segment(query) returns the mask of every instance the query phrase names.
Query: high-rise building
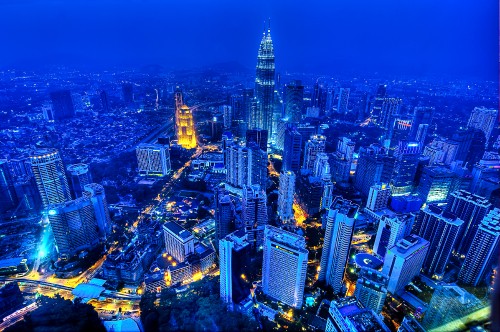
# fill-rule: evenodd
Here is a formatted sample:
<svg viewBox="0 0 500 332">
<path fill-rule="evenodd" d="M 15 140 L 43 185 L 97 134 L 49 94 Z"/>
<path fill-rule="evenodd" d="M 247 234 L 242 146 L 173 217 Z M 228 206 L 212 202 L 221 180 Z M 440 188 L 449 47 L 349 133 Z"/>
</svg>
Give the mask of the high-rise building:
<svg viewBox="0 0 500 332">
<path fill-rule="evenodd" d="M 426 332 L 426 331 L 421 325 L 414 317 L 410 316 L 405 316 L 397 332 Z"/>
<path fill-rule="evenodd" d="M 226 168 L 226 180 L 228 184 L 241 188 L 245 185 L 251 185 L 255 184 L 259 185 L 263 188 L 266 188 L 267 182 L 267 166 L 268 162 L 267 153 L 259 148 L 254 142 L 250 142 L 249 147 L 243 147 L 240 145 L 235 143 L 227 147 L 226 152 L 227 163 Z"/>
<path fill-rule="evenodd" d="M 230 105 L 222 105 L 220 106 L 219 107 L 219 112 L 222 113 L 223 117 L 223 122 L 224 130 L 230 130 L 232 127 L 233 115 L 233 111 Z"/>
<path fill-rule="evenodd" d="M 452 141 L 457 143 L 458 147 L 456 152 L 455 159 L 462 161 L 466 161 L 469 154 L 469 149 L 470 149 L 474 134 L 474 129 L 464 128 L 460 127 L 452 136 Z"/>
<path fill-rule="evenodd" d="M 424 167 L 417 191 L 418 196 L 426 203 L 440 203 L 445 202 L 450 191 L 453 191 L 456 183 L 456 176 L 454 172 L 446 168 L 438 166 L 428 166 Z"/>
<path fill-rule="evenodd" d="M 303 303 L 303 299 L 307 270 L 308 253 L 304 237 L 290 232 L 285 231 L 279 228 L 267 225 L 264 232 L 264 253 L 262 273 L 262 284 L 263 292 L 270 297 L 295 308 L 301 308 Z"/>
<path fill-rule="evenodd" d="M 284 100 L 285 104 L 285 116 L 290 122 L 295 123 L 299 123 L 302 118 L 302 114 L 304 106 L 304 87 L 300 80 L 295 80 L 285 86 Z"/>
<path fill-rule="evenodd" d="M 191 232 L 188 231 L 176 223 L 174 222 L 168 222 L 163 225 L 164 237 L 166 252 L 172 256 L 176 260 L 181 263 L 184 262 L 189 255 L 194 253 L 194 237 Z"/>
<path fill-rule="evenodd" d="M 435 112 L 435 107 L 415 107 L 413 115 L 410 139 L 419 142 L 421 146 L 425 145 L 425 141 L 428 133 L 428 128 L 431 126 Z"/>
<path fill-rule="evenodd" d="M 293 206 L 295 189 L 295 180 L 296 178 L 294 173 L 290 171 L 284 171 L 280 173 L 279 181 L 278 204 L 278 208 L 277 212 L 279 217 L 283 223 L 287 223 L 294 218 L 293 210 Z"/>
<path fill-rule="evenodd" d="M 498 262 L 500 243 L 500 208 L 495 208 L 488 213 L 483 219 L 479 226 L 468 251 L 464 262 L 459 273 L 458 279 L 465 284 L 476 286 L 486 281 L 486 276 L 493 270 L 492 265 Z"/>
<path fill-rule="evenodd" d="M 239 230 L 225 236 L 225 237 L 219 240 L 219 256 L 220 278 L 220 299 L 231 307 L 235 304 L 238 304 L 250 295 L 250 286 L 246 276 L 247 271 L 250 261 L 251 249 L 244 230 Z"/>
<path fill-rule="evenodd" d="M 251 185 L 249 186 L 243 185 L 242 212 L 241 217 L 250 245 L 251 243 L 252 248 L 257 249 L 263 244 L 264 228 L 268 224 L 267 204 L 267 197 L 265 191 L 258 185 Z"/>
<path fill-rule="evenodd" d="M 434 278 L 440 278 L 444 275 L 445 269 L 450 257 L 458 237 L 460 228 L 464 222 L 451 213 L 436 205 L 432 204 L 422 208 L 414 225 L 413 231 L 419 236 L 429 241 L 429 251 L 423 265 L 424 273 Z"/>
<path fill-rule="evenodd" d="M 487 146 L 492 137 L 492 133 L 494 128 L 498 125 L 498 110 L 494 109 L 490 109 L 483 107 L 475 107 L 472 112 L 467 125 L 469 128 L 473 128 L 481 130 L 484 134 L 486 138 L 486 146 Z"/>
<path fill-rule="evenodd" d="M 168 145 L 140 143 L 136 148 L 136 154 L 138 163 L 139 175 L 144 176 L 158 176 L 162 177 L 167 175 L 171 170 L 170 154 Z"/>
<path fill-rule="evenodd" d="M 386 155 L 386 150 L 377 144 L 373 144 L 366 148 L 360 148 L 356 171 L 354 181 L 354 187 L 361 192 L 364 196 L 368 196 L 371 186 L 376 183 L 387 183 L 390 181 L 394 166 L 394 158 Z"/>
<path fill-rule="evenodd" d="M 346 137 L 340 137 L 337 143 L 337 151 L 333 154 L 332 167 L 332 171 L 333 181 L 338 182 L 347 182 L 349 178 L 350 174 L 351 166 L 353 159 L 355 144 L 353 141 Z"/>
<path fill-rule="evenodd" d="M 253 143 L 255 143 L 261 150 L 266 151 L 267 151 L 268 141 L 268 131 L 263 129 L 248 129 L 246 132 L 246 146 L 248 147 Z"/>
<path fill-rule="evenodd" d="M 378 123 L 381 128 L 388 129 L 392 123 L 397 116 L 401 115 L 402 100 L 398 98 L 384 98 L 382 102 L 381 115 Z"/>
<path fill-rule="evenodd" d="M 350 201 L 337 196 L 328 211 L 325 235 L 320 267 L 319 280 L 325 280 L 327 285 L 330 285 L 336 293 L 340 293 L 343 287 L 343 283 L 344 273 L 348 259 L 349 251 L 353 233 L 355 220 L 357 216 L 358 206 Z"/>
<path fill-rule="evenodd" d="M 272 39 L 271 38 L 270 27 L 269 26 L 266 33 L 264 31 L 258 53 L 256 70 L 255 89 L 256 105 L 254 122 L 250 123 L 252 128 L 264 129 L 268 131 L 269 137 L 273 140 L 276 130 L 273 124 L 274 101 L 275 81 L 275 59 Z"/>
<path fill-rule="evenodd" d="M 451 331 L 468 330 L 468 327 L 463 323 L 461 319 L 484 307 L 483 302 L 470 293 L 454 284 L 439 284 L 435 289 L 422 322 L 422 326 L 428 331 Z"/>
<path fill-rule="evenodd" d="M 17 207 L 18 203 L 18 198 L 15 189 L 14 182 L 9 169 L 9 163 L 5 160 L 0 160 L 0 215 L 8 211 Z"/>
<path fill-rule="evenodd" d="M 63 120 L 68 119 L 74 117 L 75 112 L 70 90 L 61 90 L 59 91 L 55 91 L 50 93 L 52 104 L 52 119 L 56 120 Z"/>
<path fill-rule="evenodd" d="M 387 207 L 389 198 L 391 196 L 391 192 L 390 187 L 385 183 L 380 184 L 376 184 L 370 187 L 366 208 L 374 212 L 378 211 Z"/>
<path fill-rule="evenodd" d="M 457 153 L 459 148 L 459 143 L 452 140 L 440 138 L 436 138 L 429 144 L 424 148 L 423 155 L 430 157 L 429 164 L 432 165 L 437 164 L 450 165 L 456 158 Z"/>
<path fill-rule="evenodd" d="M 392 247 L 400 240 L 410 234 L 414 221 L 414 217 L 410 215 L 401 215 L 389 216 L 383 215 L 379 222 L 377 233 L 374 245 L 373 250 L 378 256 L 383 257 L 386 255 L 388 249 Z"/>
<path fill-rule="evenodd" d="M 362 267 L 359 272 L 354 295 L 363 305 L 363 306 L 372 310 L 377 313 L 381 313 L 387 294 L 388 276 L 380 272 L 370 268 Z"/>
<path fill-rule="evenodd" d="M 47 207 L 49 221 L 54 235 L 55 245 L 60 258 L 67 259 L 76 255 L 79 251 L 92 249 L 99 241 L 98 227 L 91 198 L 85 194 L 83 197 L 61 203 L 49 204 Z"/>
<path fill-rule="evenodd" d="M 381 116 L 382 110 L 382 106 L 384 99 L 386 96 L 387 85 L 383 84 L 382 84 L 378 86 L 378 88 L 373 101 L 372 99 L 371 108 L 371 114 L 372 120 L 373 118 L 376 123 L 378 123 Z"/>
<path fill-rule="evenodd" d="M 317 154 L 325 151 L 326 137 L 322 135 L 312 135 L 305 145 L 303 169 L 312 171 L 313 169 Z"/>
<path fill-rule="evenodd" d="M 470 247 L 480 224 L 483 219 L 492 208 L 492 204 L 485 198 L 471 193 L 464 190 L 460 190 L 450 193 L 446 207 L 446 210 L 452 213 L 465 222 L 460 230 L 457 241 L 455 245 L 455 250 L 462 256 L 466 254 Z"/>
<path fill-rule="evenodd" d="M 406 195 L 411 193 L 413 189 L 413 185 L 420 155 L 420 145 L 418 142 L 404 141 L 400 141 L 397 149 L 395 153 L 396 161 L 394 167 L 392 178 L 390 184 L 393 197 L 394 196 Z"/>
<path fill-rule="evenodd" d="M 197 147 L 196 135 L 192 111 L 186 105 L 182 105 L 181 107 L 176 110 L 177 136 L 178 144 L 186 149 L 191 149 Z"/>
<path fill-rule="evenodd" d="M 398 147 L 399 141 L 408 139 L 411 132 L 412 122 L 411 117 L 401 115 L 395 116 L 389 120 L 388 128 L 385 132 L 383 147 L 389 149 L 389 153 L 393 154 L 394 150 Z"/>
<path fill-rule="evenodd" d="M 354 297 L 345 297 L 332 301 L 331 301 L 326 324 L 325 332 L 361 332 L 366 331 L 389 332 L 390 330 L 384 323 L 380 317 L 372 310 L 368 308 L 364 308 L 363 304 Z"/>
<path fill-rule="evenodd" d="M 123 99 L 125 103 L 129 104 L 134 102 L 134 97 L 133 84 L 131 83 L 123 83 L 122 86 Z"/>
<path fill-rule="evenodd" d="M 71 196 L 67 179 L 65 173 L 64 165 L 57 149 L 38 149 L 30 153 L 30 161 L 36 184 L 42 200 L 42 204 L 45 209 L 50 204 L 62 203 L 71 200 Z"/>
<path fill-rule="evenodd" d="M 318 153 L 316 157 L 316 159 L 313 170 L 313 176 L 321 179 L 325 181 L 330 181 L 332 176 L 328 154 L 324 153 Z"/>
<path fill-rule="evenodd" d="M 84 189 L 84 186 L 93 182 L 92 179 L 88 164 L 81 163 L 75 164 L 68 165 L 67 170 L 70 175 L 71 183 L 74 195 L 74 197 L 81 197 Z"/>
<path fill-rule="evenodd" d="M 413 278 L 419 274 L 429 249 L 429 242 L 426 240 L 414 234 L 410 234 L 396 243 L 393 247 L 389 248 L 384 258 L 384 263 L 382 273 L 389 276 L 389 281 L 387 287 L 388 291 L 393 294 L 396 294 L 403 290 L 404 292 L 404 287 L 411 282 Z"/>
<path fill-rule="evenodd" d="M 83 187 L 83 195 L 90 198 L 94 210 L 94 214 L 96 219 L 99 237 L 105 240 L 110 231 L 111 223 L 111 219 L 107 202 L 104 189 L 102 185 L 94 183 L 90 183 Z"/>
<path fill-rule="evenodd" d="M 283 169 L 289 171 L 296 173 L 298 173 L 300 169 L 301 150 L 302 144 L 302 136 L 296 129 L 292 128 L 287 128 L 285 132 L 284 142 L 283 159 Z"/>
<path fill-rule="evenodd" d="M 348 110 L 348 105 L 350 90 L 350 88 L 340 88 L 339 92 L 337 108 L 337 113 L 344 114 L 346 114 Z"/>
<path fill-rule="evenodd" d="M 216 243 L 230 233 L 235 229 L 235 208 L 232 200 L 228 192 L 223 188 L 220 187 L 215 190 L 215 200 L 216 204 L 215 213 L 215 223 L 216 239 Z"/>
</svg>

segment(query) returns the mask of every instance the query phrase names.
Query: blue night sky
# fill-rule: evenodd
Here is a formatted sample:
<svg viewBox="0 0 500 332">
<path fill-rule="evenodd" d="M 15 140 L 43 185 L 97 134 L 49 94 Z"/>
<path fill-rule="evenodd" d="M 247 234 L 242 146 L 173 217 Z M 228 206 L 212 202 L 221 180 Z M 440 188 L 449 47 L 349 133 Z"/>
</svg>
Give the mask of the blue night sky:
<svg viewBox="0 0 500 332">
<path fill-rule="evenodd" d="M 176 1 L 164 0 L 120 1 L 98 0 L 31 0 L 1 0 L 0 5 L 0 25 L 2 49 L 0 61 L 4 66 L 20 66 L 52 64 L 89 65 L 133 65 L 161 64 L 168 68 L 190 68 L 231 61 L 253 68 L 265 19 L 270 16 L 278 71 L 305 71 L 323 73 L 375 73 L 421 75 L 438 74 L 496 80 L 498 73 L 498 0 L 344 0 L 308 1 L 276 0 L 228 1 L 188 0 Z"/>
</svg>

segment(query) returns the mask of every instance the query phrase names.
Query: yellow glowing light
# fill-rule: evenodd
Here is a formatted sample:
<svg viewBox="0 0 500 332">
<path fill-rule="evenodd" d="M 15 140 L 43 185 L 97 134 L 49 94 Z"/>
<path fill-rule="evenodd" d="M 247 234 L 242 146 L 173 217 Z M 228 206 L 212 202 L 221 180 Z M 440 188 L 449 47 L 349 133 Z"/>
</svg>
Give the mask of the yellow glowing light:
<svg viewBox="0 0 500 332">
<path fill-rule="evenodd" d="M 318 273 L 321 269 L 321 267 L 319 265 L 316 270 L 317 270 Z"/>
<path fill-rule="evenodd" d="M 194 274 L 192 278 L 194 280 L 192 281 L 197 281 L 201 279 L 203 275 L 202 274 L 201 272 L 198 272 Z"/>
<path fill-rule="evenodd" d="M 172 266 L 176 267 L 175 266 L 178 264 L 176 262 L 172 262 Z"/>
<path fill-rule="evenodd" d="M 168 261 L 171 261 L 172 259 L 171 255 L 170 257 L 169 255 L 167 258 Z"/>
<path fill-rule="evenodd" d="M 241 278 L 243 279 L 247 279 L 246 278 L 245 274 L 241 274 Z"/>
</svg>

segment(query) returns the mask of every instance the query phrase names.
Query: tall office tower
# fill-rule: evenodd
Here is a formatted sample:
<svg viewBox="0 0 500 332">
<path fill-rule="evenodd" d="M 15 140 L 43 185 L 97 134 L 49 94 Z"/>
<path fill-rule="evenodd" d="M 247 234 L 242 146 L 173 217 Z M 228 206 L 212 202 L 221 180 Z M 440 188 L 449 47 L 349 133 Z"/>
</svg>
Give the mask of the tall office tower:
<svg viewBox="0 0 500 332">
<path fill-rule="evenodd" d="M 484 134 L 486 138 L 486 146 L 488 146 L 489 142 L 492 138 L 492 133 L 494 128 L 498 126 L 498 110 L 494 109 L 490 109 L 483 107 L 475 107 L 471 114 L 467 125 L 469 128 L 473 128 L 481 130 Z"/>
<path fill-rule="evenodd" d="M 278 205 L 277 213 L 280 219 L 284 224 L 294 219 L 293 208 L 294 197 L 295 189 L 295 182 L 296 178 L 294 173 L 290 171 L 281 171 L 279 179 Z"/>
<path fill-rule="evenodd" d="M 320 267 L 319 280 L 325 280 L 326 284 L 332 286 L 335 293 L 340 293 L 343 287 L 343 283 L 344 273 L 348 258 L 355 220 L 357 216 L 358 206 L 350 201 L 337 196 L 328 211 L 325 235 Z"/>
<path fill-rule="evenodd" d="M 420 271 L 429 250 L 429 242 L 413 233 L 398 241 L 395 246 L 389 248 L 384 258 L 384 263 L 382 273 L 389 276 L 389 280 L 387 288 L 390 293 L 395 294 L 404 291 L 404 287 L 411 282 L 414 277 L 420 274 Z"/>
<path fill-rule="evenodd" d="M 301 308 L 303 303 L 304 290 L 306 279 L 307 269 L 308 253 L 304 237 L 290 232 L 285 231 L 279 228 L 267 225 L 264 232 L 264 253 L 262 273 L 262 284 L 263 292 L 270 297 L 295 308 Z"/>
<path fill-rule="evenodd" d="M 97 224 L 98 232 L 100 239 L 106 239 L 106 238 L 110 231 L 111 223 L 111 219 L 109 211 L 108 204 L 106 199 L 104 187 L 102 185 L 95 183 L 91 183 L 84 186 L 83 191 L 83 196 L 89 197 L 92 203 Z"/>
<path fill-rule="evenodd" d="M 326 90 L 326 94 L 325 109 L 326 115 L 331 115 L 331 111 L 332 111 L 335 99 L 335 90 L 332 86 L 328 86 Z"/>
<path fill-rule="evenodd" d="M 67 180 L 63 163 L 58 151 L 55 149 L 38 149 L 30 153 L 30 161 L 36 184 L 42 200 L 42 204 L 45 209 L 50 204 L 62 203 L 71 200 L 71 196 Z"/>
<path fill-rule="evenodd" d="M 238 304 L 250 295 L 250 291 L 251 287 L 243 276 L 246 274 L 250 261 L 251 249 L 244 230 L 239 230 L 225 236 L 225 237 L 219 240 L 219 256 L 220 278 L 220 296 L 221 300 L 232 308 L 234 304 Z"/>
<path fill-rule="evenodd" d="M 285 132 L 284 144 L 283 157 L 283 170 L 290 171 L 298 173 L 300 169 L 301 150 L 302 142 L 302 136 L 296 129 L 292 128 L 287 128 Z"/>
<path fill-rule="evenodd" d="M 313 90 L 313 92 L 311 100 L 311 104 L 310 106 L 314 107 L 318 107 L 319 109 L 323 111 L 326 103 L 325 92 L 322 84 L 318 83 L 319 79 L 318 79 L 315 84 Z"/>
<path fill-rule="evenodd" d="M 338 100 L 337 109 L 337 113 L 344 114 L 346 114 L 348 110 L 348 105 L 350 90 L 350 88 L 340 88 Z"/>
<path fill-rule="evenodd" d="M 102 109 L 104 112 L 108 112 L 110 111 L 108 94 L 103 90 L 101 90 L 99 94 L 101 103 Z"/>
<path fill-rule="evenodd" d="M 430 157 L 430 165 L 436 164 L 440 164 L 449 165 L 456 159 L 457 152 L 459 148 L 459 144 L 455 141 L 441 138 L 436 138 L 429 144 L 424 148 L 423 155 Z"/>
<path fill-rule="evenodd" d="M 216 243 L 230 233 L 235 229 L 235 208 L 230 196 L 228 192 L 223 188 L 218 187 L 215 191 L 215 201 L 216 205 L 215 212 L 215 221 Z"/>
<path fill-rule="evenodd" d="M 332 174 L 331 176 L 331 171 L 328 154 L 324 153 L 318 153 L 316 157 L 316 159 L 313 170 L 313 176 L 319 178 L 323 180 L 331 180 Z"/>
<path fill-rule="evenodd" d="M 285 118 L 283 118 L 278 121 L 277 128 L 277 135 L 275 145 L 275 149 L 281 152 L 283 152 L 284 148 L 285 132 L 292 124 Z"/>
<path fill-rule="evenodd" d="M 382 84 L 378 86 L 377 91 L 374 98 L 371 103 L 371 118 L 377 123 L 378 123 L 381 116 L 382 111 L 382 107 L 383 101 L 386 96 L 387 85 L 383 84 Z"/>
<path fill-rule="evenodd" d="M 261 150 L 266 151 L 267 151 L 268 141 L 268 132 L 267 130 L 259 129 L 248 129 L 246 132 L 246 146 L 249 147 L 251 143 L 255 143 Z"/>
<path fill-rule="evenodd" d="M 325 151 L 326 137 L 322 135 L 312 135 L 305 145 L 303 169 L 308 170 L 313 170 L 315 161 L 316 159 L 316 155 Z"/>
<path fill-rule="evenodd" d="M 291 122 L 295 123 L 299 123 L 302 118 L 302 114 L 304 106 L 304 87 L 300 80 L 295 80 L 285 86 L 285 93 L 284 97 L 285 107 L 285 117 Z"/>
<path fill-rule="evenodd" d="M 347 182 L 349 178 L 350 174 L 351 166 L 353 159 L 355 144 L 353 141 L 346 137 L 339 137 L 337 144 L 337 151 L 333 154 L 332 167 L 332 174 L 334 182 Z"/>
<path fill-rule="evenodd" d="M 426 332 L 426 331 L 421 325 L 414 317 L 410 316 L 405 316 L 400 326 L 397 331 L 398 332 Z"/>
<path fill-rule="evenodd" d="M 193 115 L 191 111 L 188 106 L 184 105 L 177 109 L 176 113 L 177 129 L 177 134 L 178 144 L 187 149 L 191 149 L 197 147 L 196 135 L 194 126 Z"/>
<path fill-rule="evenodd" d="M 377 144 L 373 144 L 366 148 L 364 147 L 360 148 L 355 177 L 354 182 L 354 187 L 361 192 L 364 196 L 368 196 L 371 186 L 375 183 L 386 183 L 390 181 L 394 166 L 394 158 L 386 155 L 386 150 Z"/>
<path fill-rule="evenodd" d="M 390 184 L 393 197 L 394 196 L 406 195 L 411 193 L 413 189 L 414 180 L 417 169 L 419 157 L 420 157 L 420 144 L 417 142 L 408 141 L 404 140 L 399 142 L 399 144 L 395 154 L 396 161 L 394 167 L 392 178 Z"/>
<path fill-rule="evenodd" d="M 408 139 L 411 131 L 412 124 L 412 120 L 404 116 L 397 116 L 390 120 L 389 127 L 385 133 L 383 146 L 390 150 L 388 152 L 393 154 L 394 150 L 398 147 L 399 141 Z"/>
<path fill-rule="evenodd" d="M 52 104 L 52 119 L 57 120 L 61 120 L 68 119 L 74 117 L 75 112 L 70 90 L 61 90 L 59 91 L 55 91 L 50 93 Z"/>
<path fill-rule="evenodd" d="M 390 126 L 393 122 L 395 118 L 401 115 L 402 100 L 398 98 L 384 98 L 382 102 L 381 115 L 379 121 L 379 126 L 385 129 L 389 129 Z"/>
<path fill-rule="evenodd" d="M 465 284 L 471 285 L 475 287 L 486 281 L 486 277 L 492 270 L 492 265 L 497 263 L 499 254 L 500 236 L 500 208 L 495 208 L 486 215 L 480 224 L 468 251 L 463 265 L 460 271 L 458 279 Z"/>
<path fill-rule="evenodd" d="M 175 110 L 177 110 L 181 108 L 184 104 L 183 98 L 183 94 L 181 88 L 178 86 L 177 86 L 174 92 L 174 104 Z"/>
<path fill-rule="evenodd" d="M 29 162 L 29 157 L 25 156 L 27 157 L 22 156 L 24 157 L 10 159 L 8 163 L 9 163 L 11 172 L 12 172 L 11 175 L 15 178 L 27 176 L 29 177 L 33 177 L 33 173 L 31 167 L 30 160 Z"/>
<path fill-rule="evenodd" d="M 368 308 L 364 308 L 363 304 L 354 297 L 346 297 L 331 301 L 325 328 L 325 332 L 362 332 L 366 331 L 389 332 L 390 330 L 376 313 L 372 310 Z"/>
<path fill-rule="evenodd" d="M 172 256 L 176 260 L 181 263 L 185 261 L 187 256 L 194 253 L 194 237 L 191 232 L 190 232 L 174 222 L 166 222 L 163 226 L 164 237 L 166 252 Z"/>
<path fill-rule="evenodd" d="M 226 182 L 231 185 L 241 188 L 245 185 L 249 185 L 256 184 L 266 188 L 267 182 L 267 165 L 268 161 L 266 152 L 260 149 L 255 143 L 251 143 L 249 147 L 247 148 L 237 144 L 233 144 L 226 149 L 227 156 L 226 175 Z"/>
<path fill-rule="evenodd" d="M 226 168 L 227 168 L 229 161 L 228 162 L 229 152 L 229 147 L 233 145 L 233 136 L 231 132 L 224 132 L 222 136 L 222 150 L 224 158 L 224 164 Z"/>
<path fill-rule="evenodd" d="M 423 170 L 417 190 L 418 195 L 425 203 L 440 203 L 445 202 L 450 191 L 453 191 L 456 183 L 456 174 L 447 168 L 436 166 L 426 166 Z"/>
<path fill-rule="evenodd" d="M 219 112 L 222 113 L 223 117 L 223 122 L 224 130 L 228 130 L 232 128 L 233 115 L 233 111 L 230 105 L 222 105 L 220 106 L 219 107 Z"/>
<path fill-rule="evenodd" d="M 267 152 L 261 149 L 254 143 L 250 143 L 248 148 L 247 148 L 249 152 L 248 157 L 248 179 L 247 184 L 252 185 L 257 184 L 265 191 L 267 187 L 268 173 L 268 168 L 267 170 L 268 162 L 268 157 Z"/>
<path fill-rule="evenodd" d="M 483 197 L 476 195 L 464 190 L 459 190 L 449 194 L 446 210 L 452 213 L 465 222 L 460 230 L 457 241 L 455 245 L 455 251 L 462 256 L 466 255 L 471 245 L 480 224 L 483 219 L 492 208 L 492 204 L 488 200 Z"/>
<path fill-rule="evenodd" d="M 389 186 L 385 182 L 380 184 L 376 184 L 370 187 L 368 198 L 366 205 L 366 208 L 374 212 L 378 211 L 387 207 L 389 198 L 391 195 L 391 191 Z"/>
<path fill-rule="evenodd" d="M 323 180 L 323 191 L 322 195 L 319 210 L 331 208 L 330 207 L 333 202 L 334 198 L 334 184 L 330 181 L 332 180 Z"/>
<path fill-rule="evenodd" d="M 380 272 L 370 268 L 362 267 L 359 272 L 354 295 L 363 305 L 363 306 L 372 310 L 377 313 L 381 313 L 387 294 L 388 276 Z"/>
<path fill-rule="evenodd" d="M 16 194 L 14 183 L 9 168 L 9 163 L 5 160 L 0 160 L 0 215 L 8 211 L 17 207 L 18 203 L 18 198 Z"/>
<path fill-rule="evenodd" d="M 232 95 L 230 98 L 230 102 L 233 116 L 231 125 L 233 134 L 237 137 L 242 138 L 244 137 L 247 129 L 247 115 L 245 111 L 243 100 L 243 95 Z"/>
<path fill-rule="evenodd" d="M 247 124 L 247 129 L 258 128 L 257 121 L 256 117 L 257 117 L 256 105 L 257 105 L 255 98 L 255 93 L 254 89 L 248 88 L 243 90 L 242 97 L 242 104 L 245 115 L 245 119 Z"/>
<path fill-rule="evenodd" d="M 80 164 L 74 164 L 68 165 L 67 170 L 70 175 L 71 183 L 75 199 L 76 197 L 81 197 L 84 189 L 84 186 L 93 182 L 92 179 L 88 164 L 78 163 Z"/>
<path fill-rule="evenodd" d="M 452 140 L 458 144 L 458 148 L 455 156 L 455 160 L 466 161 L 469 154 L 469 149 L 470 149 L 474 134 L 474 129 L 465 128 L 461 127 L 452 135 Z"/>
<path fill-rule="evenodd" d="M 271 40 L 270 25 L 267 30 L 267 35 L 264 31 L 258 53 L 256 70 L 255 89 L 255 95 L 257 103 L 256 111 L 255 122 L 251 128 L 266 129 L 272 141 L 276 131 L 272 122 L 274 107 L 275 73 L 275 59 L 272 38 Z"/>
<path fill-rule="evenodd" d="M 259 185 L 253 185 L 249 186 L 243 185 L 242 212 L 241 216 L 249 242 L 253 249 L 257 249 L 262 245 L 264 234 L 263 236 L 265 226 L 268 222 L 267 207 L 267 199 L 265 191 L 261 189 Z"/>
<path fill-rule="evenodd" d="M 484 308 L 485 305 L 480 300 L 470 293 L 455 284 L 440 284 L 435 289 L 422 322 L 422 326 L 428 331 L 451 331 L 468 330 L 467 326 L 460 321 L 465 317 L 480 309 Z M 458 325 L 446 325 L 455 321 L 460 323 Z"/>
<path fill-rule="evenodd" d="M 489 198 L 494 190 L 498 189 L 498 183 L 500 176 L 500 168 L 498 167 L 500 164 L 500 155 L 498 152 L 494 152 L 485 152 L 480 161 L 473 166 L 472 173 L 472 180 L 469 191 L 475 194 Z"/>
<path fill-rule="evenodd" d="M 87 195 L 73 200 L 61 203 L 49 204 L 47 207 L 48 213 L 48 217 L 54 236 L 56 248 L 60 258 L 66 259 L 75 255 L 81 250 L 93 248 L 99 241 L 98 229 L 93 206 L 91 199 Z"/>
<path fill-rule="evenodd" d="M 373 250 L 378 256 L 383 257 L 386 255 L 388 249 L 392 247 L 400 240 L 410 234 L 414 221 L 414 217 L 410 215 L 400 215 L 390 216 L 384 215 L 379 222 L 377 233 L 374 245 Z"/>
<path fill-rule="evenodd" d="M 434 278 L 440 278 L 444 275 L 445 269 L 459 235 L 459 231 L 464 222 L 450 212 L 446 211 L 437 205 L 432 204 L 422 208 L 414 225 L 413 231 L 419 236 L 429 241 L 429 252 L 424 262 L 423 267 L 424 273 Z"/>
<path fill-rule="evenodd" d="M 435 107 L 415 107 L 414 109 L 410 139 L 418 141 L 422 145 L 424 145 L 427 134 L 427 129 L 432 123 L 435 112 Z"/>
<path fill-rule="evenodd" d="M 162 177 L 167 175 L 171 170 L 171 166 L 169 148 L 168 146 L 159 144 L 154 144 L 140 143 L 136 148 L 136 154 L 138 163 L 139 175 L 144 176 L 158 176 Z"/>
<path fill-rule="evenodd" d="M 125 103 L 133 103 L 134 101 L 134 97 L 133 84 L 131 83 L 123 83 L 122 86 L 123 99 Z"/>
</svg>

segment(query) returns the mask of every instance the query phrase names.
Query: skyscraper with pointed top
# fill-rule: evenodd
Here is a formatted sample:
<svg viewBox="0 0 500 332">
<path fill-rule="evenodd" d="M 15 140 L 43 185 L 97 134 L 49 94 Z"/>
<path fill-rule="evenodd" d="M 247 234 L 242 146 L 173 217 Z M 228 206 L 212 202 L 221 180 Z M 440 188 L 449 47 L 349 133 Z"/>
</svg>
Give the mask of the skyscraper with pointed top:
<svg viewBox="0 0 500 332">
<path fill-rule="evenodd" d="M 273 125 L 274 96 L 275 84 L 275 60 L 273 44 L 270 31 L 270 20 L 266 31 L 264 31 L 258 53 L 256 70 L 255 91 L 255 96 L 257 104 L 250 121 L 250 128 L 258 128 L 268 130 L 269 136 L 271 138 L 275 137 L 276 130 Z"/>
</svg>

